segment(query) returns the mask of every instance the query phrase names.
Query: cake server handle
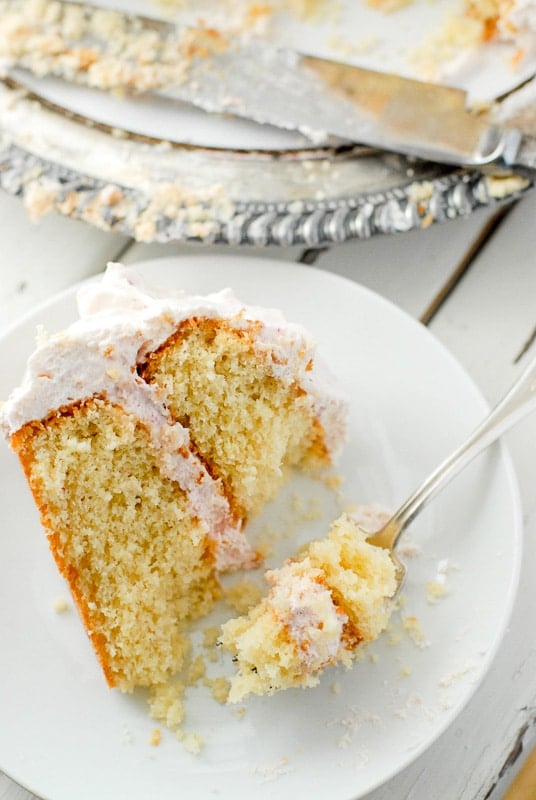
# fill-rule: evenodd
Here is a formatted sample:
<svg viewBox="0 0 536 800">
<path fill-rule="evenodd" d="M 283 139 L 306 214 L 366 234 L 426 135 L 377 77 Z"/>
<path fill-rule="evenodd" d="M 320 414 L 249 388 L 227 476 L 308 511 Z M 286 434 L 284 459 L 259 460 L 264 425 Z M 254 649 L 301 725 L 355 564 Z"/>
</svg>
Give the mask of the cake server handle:
<svg viewBox="0 0 536 800">
<path fill-rule="evenodd" d="M 505 137 L 505 145 L 502 159 L 505 165 L 513 170 L 518 174 L 522 175 L 533 181 L 536 180 L 536 137 L 525 134 L 516 129 L 511 129 L 506 132 Z"/>
</svg>

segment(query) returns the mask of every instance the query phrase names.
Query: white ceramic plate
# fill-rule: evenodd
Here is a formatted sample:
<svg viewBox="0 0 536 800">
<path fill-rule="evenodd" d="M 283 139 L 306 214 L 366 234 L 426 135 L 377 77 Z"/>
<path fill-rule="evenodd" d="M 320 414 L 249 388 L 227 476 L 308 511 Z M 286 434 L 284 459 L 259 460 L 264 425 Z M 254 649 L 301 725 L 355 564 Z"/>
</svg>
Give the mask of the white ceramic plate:
<svg viewBox="0 0 536 800">
<path fill-rule="evenodd" d="M 290 690 L 270 698 L 252 698 L 240 719 L 235 708 L 217 705 L 205 688 L 195 690 L 189 702 L 187 729 L 202 734 L 206 745 L 200 756 L 189 755 L 167 730 L 157 748 L 148 743 L 154 724 L 146 715 L 143 698 L 107 689 L 75 611 L 60 615 L 53 611 L 53 601 L 67 592 L 55 569 L 18 464 L 6 446 L 0 450 L 2 524 L 0 538 L 0 768 L 39 795 L 54 800 L 133 800 L 218 797 L 222 800 L 310 797 L 348 800 L 362 796 L 410 763 L 450 724 L 474 692 L 499 645 L 512 604 L 519 568 L 521 523 L 516 483 L 509 460 L 501 446 L 486 452 L 418 518 L 410 535 L 423 551 L 409 560 L 404 617 L 418 617 L 427 643 L 417 646 L 394 617 L 393 628 L 351 672 L 331 670 L 315 690 Z M 435 464 L 462 439 L 487 409 L 483 398 L 457 362 L 425 329 L 392 305 L 358 285 L 310 267 L 244 258 L 207 257 L 159 260 L 138 265 L 142 273 L 155 283 L 201 292 L 232 286 L 245 301 L 281 307 L 289 319 L 304 323 L 313 333 L 351 398 L 349 442 L 340 466 L 346 496 L 358 502 L 376 501 L 394 507 Z M 36 322 L 57 330 L 74 317 L 74 288 L 23 320 L 1 339 L 2 368 L 0 397 L 18 383 L 23 363 L 32 346 Z M 305 538 L 322 534 L 336 503 L 325 487 L 302 480 L 265 513 L 272 525 L 288 512 L 295 488 L 321 496 L 324 518 L 302 525 L 293 541 L 285 540 L 272 564 Z M 435 605 L 427 602 L 425 584 L 446 576 L 450 593 Z"/>
</svg>

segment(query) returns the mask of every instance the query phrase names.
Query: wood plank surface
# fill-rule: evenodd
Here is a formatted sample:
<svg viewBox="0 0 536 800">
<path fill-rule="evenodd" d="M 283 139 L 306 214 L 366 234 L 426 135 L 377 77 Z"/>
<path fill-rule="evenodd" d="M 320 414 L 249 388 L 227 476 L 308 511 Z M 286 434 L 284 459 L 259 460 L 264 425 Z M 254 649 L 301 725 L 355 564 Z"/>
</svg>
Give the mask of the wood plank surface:
<svg viewBox="0 0 536 800">
<path fill-rule="evenodd" d="M 404 234 L 377 237 L 357 243 L 349 242 L 323 252 L 316 262 L 316 266 L 354 280 L 383 295 L 417 318 L 423 317 L 458 273 L 460 268 L 468 267 L 466 256 L 487 232 L 490 224 L 504 210 L 496 208 L 481 209 L 468 217 L 451 222 L 435 225 L 425 230 L 414 230 Z"/>
<path fill-rule="evenodd" d="M 536 749 L 533 749 L 529 754 L 520 770 L 505 793 L 503 800 L 536 800 Z"/>
</svg>

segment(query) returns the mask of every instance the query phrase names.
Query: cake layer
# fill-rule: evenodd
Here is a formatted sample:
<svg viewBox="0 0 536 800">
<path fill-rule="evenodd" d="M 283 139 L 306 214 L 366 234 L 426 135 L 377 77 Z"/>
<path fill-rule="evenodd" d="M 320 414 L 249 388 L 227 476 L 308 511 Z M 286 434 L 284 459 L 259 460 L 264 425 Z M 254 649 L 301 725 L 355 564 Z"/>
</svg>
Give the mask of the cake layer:
<svg viewBox="0 0 536 800">
<path fill-rule="evenodd" d="M 272 586 L 267 596 L 245 616 L 228 621 L 222 628 L 222 643 L 233 655 L 239 672 L 233 678 L 229 700 L 235 703 L 249 694 L 269 694 L 292 687 L 308 687 L 316 685 L 324 668 L 339 662 L 349 666 L 360 644 L 375 640 L 388 623 L 390 612 L 390 599 L 396 588 L 395 569 L 388 551 L 368 543 L 366 533 L 349 517 L 344 515 L 334 522 L 327 537 L 311 543 L 301 555 L 265 575 Z"/>
<path fill-rule="evenodd" d="M 152 385 L 156 384 L 171 415 L 188 429 L 191 439 L 214 475 L 222 479 L 240 517 L 245 518 L 259 511 L 267 500 L 273 497 L 285 478 L 285 468 L 301 463 L 312 465 L 330 463 L 330 458 L 324 445 L 325 435 L 316 419 L 313 400 L 297 382 L 288 382 L 274 376 L 271 359 L 260 358 L 255 346 L 259 325 L 255 322 L 237 330 L 228 320 L 191 318 L 180 326 L 175 334 L 158 350 L 150 354 L 141 374 Z"/>
<path fill-rule="evenodd" d="M 218 592 L 208 528 L 193 514 L 188 498 L 175 481 L 163 478 L 151 446 L 151 437 L 145 426 L 125 411 L 102 400 L 91 400 L 64 410 L 43 421 L 26 423 L 14 436 L 14 444 L 27 475 L 57 566 L 68 582 L 109 684 L 126 690 L 162 682 L 180 667 L 187 642 L 184 633 L 185 622 L 209 610 Z"/>
</svg>

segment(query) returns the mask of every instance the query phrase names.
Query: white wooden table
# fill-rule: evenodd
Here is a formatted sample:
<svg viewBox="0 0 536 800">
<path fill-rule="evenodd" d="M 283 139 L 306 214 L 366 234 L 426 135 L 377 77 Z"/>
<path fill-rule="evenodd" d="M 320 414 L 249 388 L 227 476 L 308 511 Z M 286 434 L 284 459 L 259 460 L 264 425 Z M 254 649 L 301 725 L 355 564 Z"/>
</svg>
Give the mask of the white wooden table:
<svg viewBox="0 0 536 800">
<path fill-rule="evenodd" d="M 536 355 L 536 195 L 531 193 L 513 207 L 480 211 L 470 217 L 402 235 L 349 243 L 320 251 L 304 251 L 298 248 L 259 251 L 255 255 L 298 261 L 345 276 L 375 289 L 424 322 L 469 371 L 491 404 L 497 401 L 530 357 Z M 534 635 L 536 596 L 533 577 L 536 572 L 536 416 L 522 421 L 507 437 L 521 486 L 526 542 L 519 594 L 504 644 L 481 687 L 461 715 L 430 749 L 398 776 L 369 795 L 370 800 L 499 800 L 536 740 L 536 639 Z M 229 252 L 228 248 L 203 248 L 190 245 L 142 245 L 58 216 L 47 217 L 38 224 L 30 223 L 17 199 L 0 194 L 0 331 L 36 304 L 70 284 L 102 270 L 107 259 L 131 262 L 163 255 L 218 251 Z M 28 800 L 33 796 L 0 773 L 0 800 Z"/>
</svg>

